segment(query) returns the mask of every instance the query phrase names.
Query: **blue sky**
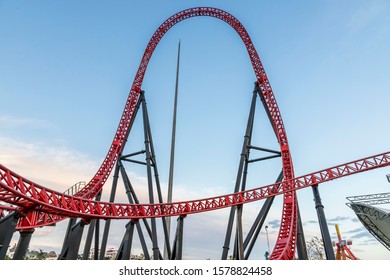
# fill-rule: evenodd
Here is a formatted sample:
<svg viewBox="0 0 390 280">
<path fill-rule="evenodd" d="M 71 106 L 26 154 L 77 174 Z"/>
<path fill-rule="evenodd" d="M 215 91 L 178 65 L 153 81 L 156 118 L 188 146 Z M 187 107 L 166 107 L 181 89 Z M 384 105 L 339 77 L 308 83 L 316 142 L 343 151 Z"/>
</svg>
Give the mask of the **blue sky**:
<svg viewBox="0 0 390 280">
<path fill-rule="evenodd" d="M 17 172 L 51 188 L 62 190 L 80 180 L 88 181 L 99 166 L 109 147 L 144 50 L 152 34 L 164 20 L 178 11 L 195 6 L 212 6 L 226 10 L 240 20 L 247 30 L 260 56 L 275 94 L 286 127 L 296 176 L 389 150 L 390 88 L 388 81 L 390 70 L 390 2 L 371 1 L 130 1 L 0 1 L 0 139 L 1 145 L 0 162 Z M 173 27 L 164 37 L 154 53 L 145 76 L 143 87 L 146 93 L 161 180 L 166 186 L 167 180 L 177 47 L 178 41 L 182 42 L 174 200 L 192 199 L 232 192 L 255 78 L 244 45 L 231 27 L 217 19 L 202 17 L 184 21 Z M 332 236 L 336 237 L 333 223 L 338 222 L 345 237 L 355 239 L 352 249 L 363 259 L 390 259 L 390 252 L 369 236 L 346 205 L 346 196 L 389 191 L 390 186 L 385 177 L 390 170 L 385 168 L 323 184 L 320 189 Z M 187 218 L 193 239 L 187 236 L 187 257 L 219 258 L 227 216 L 226 211 Z M 320 235 L 310 190 L 306 189 L 298 193 L 307 238 Z M 279 147 L 259 102 L 253 140 L 255 145 L 275 149 Z M 250 170 L 249 187 L 256 187 L 273 182 L 280 169 L 280 162 L 275 160 L 266 164 L 254 164 Z M 141 150 L 143 144 L 140 120 L 138 118 L 127 145 L 128 152 Z M 56 240 L 61 244 L 60 230 L 51 229 L 37 233 L 33 246 L 44 246 L 47 239 Z M 281 216 L 279 198 L 268 219 L 272 242 L 277 236 L 277 221 Z M 144 170 L 135 166 L 128 166 L 143 193 Z M 211 245 L 202 243 L 202 233 L 209 231 L 214 238 Z M 256 257 L 262 258 L 266 245 L 263 232 Z M 255 212 L 262 204 L 248 205 L 248 213 Z M 216 228 L 206 226 L 211 220 L 220 226 Z M 111 246 L 116 246 L 120 242 L 113 238 Z M 190 248 L 203 248 L 195 253 Z"/>
</svg>

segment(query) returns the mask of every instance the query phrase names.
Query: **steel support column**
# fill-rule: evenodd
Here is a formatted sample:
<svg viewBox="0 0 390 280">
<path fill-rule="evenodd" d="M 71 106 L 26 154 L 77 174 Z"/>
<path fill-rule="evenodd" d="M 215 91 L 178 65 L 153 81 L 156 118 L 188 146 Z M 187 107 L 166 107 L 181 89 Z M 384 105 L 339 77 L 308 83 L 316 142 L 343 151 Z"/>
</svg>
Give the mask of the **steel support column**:
<svg viewBox="0 0 390 280">
<path fill-rule="evenodd" d="M 75 224 L 77 220 L 76 218 L 70 218 L 68 224 L 67 229 L 65 234 L 63 243 L 62 248 L 66 248 L 65 247 L 68 241 L 72 228 Z"/>
<path fill-rule="evenodd" d="M 173 185 L 174 165 L 175 151 L 176 133 L 176 125 L 177 111 L 178 89 L 179 76 L 180 56 L 180 46 L 181 44 L 179 40 L 178 49 L 177 63 L 176 72 L 176 82 L 175 86 L 174 107 L 172 129 L 171 145 L 170 162 L 168 182 L 168 187 L 167 204 L 172 202 Z M 171 259 L 169 251 L 171 249 L 169 244 L 165 243 L 164 250 L 164 259 Z M 171 218 L 167 216 L 167 233 L 168 239 L 170 238 Z"/>
<path fill-rule="evenodd" d="M 11 241 L 12 237 L 14 233 L 20 217 L 20 214 L 16 211 L 9 214 L 0 220 L 0 260 L 3 260 L 5 257 Z"/>
<path fill-rule="evenodd" d="M 119 167 L 120 165 L 120 170 L 128 199 L 129 203 L 134 204 L 139 204 L 139 201 L 130 181 L 130 180 L 127 175 L 125 168 L 120 160 L 119 162 L 118 160 Z M 144 252 L 145 258 L 149 259 L 148 255 L 145 241 L 143 233 L 141 227 L 139 223 L 136 223 L 138 233 Z M 142 220 L 144 224 L 148 234 L 151 239 L 152 239 L 152 232 L 148 222 L 147 223 L 147 219 L 143 218 Z M 159 255 L 162 260 L 162 258 L 161 251 L 160 253 L 159 251 Z"/>
<path fill-rule="evenodd" d="M 98 218 L 95 223 L 95 237 L 94 256 L 93 260 L 98 260 L 99 258 L 99 252 L 100 230 L 100 221 Z"/>
<path fill-rule="evenodd" d="M 100 261 L 105 259 L 105 254 L 108 240 L 108 236 L 110 227 L 111 219 L 107 219 L 105 222 L 104 230 L 103 231 L 102 242 L 100 248 L 100 253 L 99 257 Z M 119 165 L 117 161 L 113 177 L 113 181 L 110 195 L 109 200 L 109 202 L 114 202 L 116 193 L 118 180 L 119 176 Z"/>
<path fill-rule="evenodd" d="M 297 247 L 298 259 L 301 260 L 308 260 L 308 256 L 305 238 L 304 235 L 303 227 L 300 213 L 298 204 L 297 203 L 298 209 L 298 215 L 297 242 Z"/>
<path fill-rule="evenodd" d="M 184 218 L 187 216 L 182 215 L 184 216 L 180 216 L 177 220 L 177 227 L 176 231 L 175 238 L 172 250 L 172 255 L 171 259 L 174 260 L 182 260 L 183 244 L 184 221 Z"/>
<path fill-rule="evenodd" d="M 147 247 L 143 233 L 141 227 L 139 223 L 136 224 L 136 225 L 139 238 L 140 238 L 141 246 L 143 250 L 144 254 L 146 260 L 150 260 L 151 258 L 149 253 Z"/>
<path fill-rule="evenodd" d="M 257 86 L 256 84 L 253 92 L 250 110 L 248 121 L 241 154 L 235 185 L 234 192 L 239 192 L 242 180 L 245 163 L 248 159 L 249 147 L 251 139 L 254 117 L 256 104 L 257 90 Z M 229 216 L 225 239 L 223 249 L 221 260 L 227 260 L 228 254 L 233 226 L 234 221 L 237 207 L 231 207 Z"/>
<path fill-rule="evenodd" d="M 156 187 L 158 199 L 159 203 L 164 203 L 160 183 L 159 176 L 156 159 L 154 147 L 153 143 L 153 139 L 150 125 L 149 116 L 147 111 L 146 100 L 145 103 L 145 111 L 147 127 L 148 132 L 150 149 L 151 161 L 155 178 Z M 162 223 L 164 235 L 164 238 L 167 250 L 168 258 L 168 260 L 171 256 L 170 244 L 168 227 L 167 225 L 167 221 L 165 217 L 162 217 Z M 159 252 L 160 256 L 160 259 L 163 259 L 163 257 Z"/>
<path fill-rule="evenodd" d="M 234 253 L 233 252 L 234 259 L 239 260 L 243 260 L 244 258 L 244 254 L 243 235 L 243 227 L 242 223 L 243 209 L 243 205 L 238 205 L 237 208 L 236 215 L 237 213 L 236 224 L 237 222 L 236 229 L 236 236 L 235 240 Z"/>
<path fill-rule="evenodd" d="M 270 197 L 265 200 L 265 201 L 256 219 L 256 220 L 252 226 L 244 242 L 245 255 L 245 259 L 248 260 L 253 249 L 255 243 L 261 230 L 269 211 L 273 203 L 275 197 Z"/>
<path fill-rule="evenodd" d="M 133 237 L 135 225 L 136 224 L 134 221 L 130 221 L 130 222 L 126 224 L 126 231 L 122 241 L 119 247 L 118 252 L 116 258 L 116 260 L 129 260 L 131 256 L 131 252 Z"/>
<path fill-rule="evenodd" d="M 88 229 L 88 231 L 84 248 L 82 259 L 84 260 L 88 260 L 89 258 L 91 248 L 92 240 L 94 235 L 95 229 L 97 232 L 97 234 L 95 234 L 95 249 L 94 247 L 95 253 L 93 259 L 97 259 L 96 256 L 96 250 L 98 250 L 99 242 L 98 244 L 99 238 L 98 230 L 99 220 L 93 219 L 90 223 Z M 98 192 L 100 193 L 96 196 L 96 201 L 100 201 L 101 195 L 102 192 Z"/>
<path fill-rule="evenodd" d="M 100 248 L 100 252 L 99 259 L 102 260 L 105 258 L 105 254 L 107 245 L 109 231 L 111 220 L 112 219 L 105 220 L 105 224 L 102 238 L 102 242 Z M 109 202 L 114 202 L 116 193 L 117 185 L 119 175 L 119 171 L 118 160 L 117 162 L 114 173 L 112 187 L 110 195 Z M 135 118 L 132 118 L 131 123 L 127 132 L 125 136 L 124 144 L 122 148 L 122 152 L 125 146 L 130 132 L 134 123 Z M 134 116 L 136 116 L 138 112 L 140 105 L 140 97 L 137 102 L 137 104 L 134 111 Z M 120 160 L 121 154 L 117 156 Z M 95 254 L 97 253 L 96 251 Z"/>
<path fill-rule="evenodd" d="M 270 209 L 273 203 L 275 197 L 274 196 L 266 199 L 256 219 L 246 237 L 244 243 L 245 257 L 246 261 L 249 257 L 260 232 L 267 216 Z M 276 178 L 276 183 L 281 182 L 283 178 L 283 171 L 281 171 L 277 179 Z"/>
<path fill-rule="evenodd" d="M 31 240 L 32 234 L 33 234 L 35 230 L 33 229 L 29 229 L 27 230 L 23 230 L 19 231 L 20 235 L 20 237 L 18 241 L 18 243 L 13 256 L 13 260 L 22 260 L 24 259 L 26 254 Z"/>
<path fill-rule="evenodd" d="M 147 113 L 145 96 L 143 91 L 141 91 L 141 103 L 143 115 L 144 132 L 145 144 L 146 157 L 147 169 L 148 189 L 149 195 L 149 200 L 150 204 L 154 204 L 154 197 L 152 177 L 152 168 L 151 170 L 152 158 L 150 148 L 150 143 L 147 118 Z M 159 249 L 157 235 L 157 231 L 156 222 L 155 218 L 151 218 L 152 238 L 152 247 L 154 261 L 159 259 Z"/>
<path fill-rule="evenodd" d="M 80 222 L 75 223 L 75 224 L 71 229 L 68 238 L 67 238 L 64 246 L 58 258 L 60 260 L 76 260 L 78 256 L 78 253 L 84 228 L 84 227 L 87 223 L 83 220 L 78 221 Z"/>
<path fill-rule="evenodd" d="M 84 247 L 82 259 L 84 260 L 88 260 L 89 258 L 91 247 L 93 237 L 96 225 L 96 219 L 93 220 L 92 219 L 89 225 L 88 230 L 88 231 Z"/>
<path fill-rule="evenodd" d="M 324 207 L 322 204 L 318 188 L 318 185 L 313 185 L 312 188 L 315 203 L 315 207 L 317 211 L 317 214 L 319 222 L 322 238 L 324 245 L 325 252 L 327 260 L 335 260 L 335 255 L 333 249 L 332 243 L 329 232 L 324 211 Z"/>
</svg>

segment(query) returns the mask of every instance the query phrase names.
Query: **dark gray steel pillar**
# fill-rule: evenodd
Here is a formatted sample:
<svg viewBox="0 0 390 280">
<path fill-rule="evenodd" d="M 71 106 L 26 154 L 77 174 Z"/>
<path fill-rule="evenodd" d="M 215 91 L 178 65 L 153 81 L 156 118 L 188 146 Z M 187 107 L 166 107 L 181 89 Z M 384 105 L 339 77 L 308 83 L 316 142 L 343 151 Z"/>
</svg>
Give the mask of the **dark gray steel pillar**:
<svg viewBox="0 0 390 280">
<path fill-rule="evenodd" d="M 129 260 L 131 256 L 131 252 L 133 237 L 135 224 L 132 220 L 130 222 L 126 224 L 126 232 L 120 245 L 118 251 L 116 258 L 116 260 Z"/>
<path fill-rule="evenodd" d="M 251 253 L 254 247 L 254 245 L 259 235 L 266 218 L 271 207 L 273 203 L 275 197 L 274 196 L 266 199 L 259 213 L 246 238 L 244 242 L 245 256 L 245 260 L 249 259 Z"/>
<path fill-rule="evenodd" d="M 95 237 L 94 256 L 93 260 L 98 260 L 99 258 L 99 252 L 100 230 L 100 221 L 98 218 L 95 223 Z"/>
<path fill-rule="evenodd" d="M 90 224 L 89 223 L 88 231 L 84 247 L 82 259 L 84 260 L 88 260 L 89 258 L 91 248 L 92 240 L 93 237 L 96 224 L 96 219 L 92 220 Z"/>
<path fill-rule="evenodd" d="M 137 228 L 138 235 L 140 239 L 142 250 L 143 248 L 144 255 L 146 260 L 150 260 L 151 258 L 149 254 L 148 250 L 143 233 L 141 227 L 139 223 L 136 224 Z"/>
<path fill-rule="evenodd" d="M 104 261 L 107 244 L 111 220 L 109 219 L 105 221 L 105 224 L 103 232 L 102 241 L 100 248 L 100 252 L 99 259 Z M 114 171 L 112 187 L 110 195 L 109 202 L 114 202 L 116 193 L 117 185 L 119 174 L 119 170 L 118 161 Z M 121 158 L 121 154 L 125 146 L 128 139 L 128 136 L 133 126 L 135 119 L 135 118 L 136 117 L 132 118 L 129 128 L 127 131 L 125 138 L 124 144 L 122 147 L 121 153 L 118 157 L 119 160 Z M 142 99 L 138 98 L 134 113 L 134 117 L 137 115 L 140 106 L 141 100 Z M 97 239 L 98 233 L 96 233 L 95 236 L 95 257 L 98 253 L 98 237 Z M 97 231 L 98 231 L 99 224 L 100 224 L 98 220 L 96 227 Z"/>
<path fill-rule="evenodd" d="M 178 49 L 177 63 L 176 74 L 175 95 L 174 100 L 174 108 L 173 117 L 172 132 L 171 145 L 170 162 L 168 182 L 168 188 L 167 203 L 171 203 L 172 201 L 173 186 L 174 164 L 175 152 L 176 130 L 177 107 L 178 93 L 179 72 L 180 60 L 180 46 L 181 44 L 179 40 Z M 170 244 L 165 243 L 164 250 L 164 259 L 170 259 L 171 257 L 169 252 L 170 248 Z M 167 229 L 168 241 L 170 236 L 171 218 L 167 216 Z"/>
<path fill-rule="evenodd" d="M 244 254 L 243 235 L 243 227 L 242 223 L 243 209 L 243 205 L 239 205 L 238 207 L 237 205 L 237 215 L 236 238 L 236 243 L 235 250 L 236 248 L 235 258 L 238 260 L 243 260 L 244 258 Z"/>
<path fill-rule="evenodd" d="M 234 192 L 240 192 L 241 180 L 243 176 L 243 172 L 245 163 L 248 159 L 249 147 L 251 139 L 251 135 L 252 131 L 255 112 L 257 92 L 257 87 L 255 84 L 255 89 L 253 92 L 250 111 L 245 135 L 243 144 L 236 180 Z M 226 261 L 228 254 L 233 226 L 236 211 L 237 207 L 231 207 L 230 213 L 229 215 L 228 224 L 226 232 L 222 255 L 221 259 Z"/>
<path fill-rule="evenodd" d="M 95 229 L 97 232 L 97 234 L 95 234 L 95 254 L 93 255 L 96 255 L 96 250 L 98 250 L 99 242 L 98 244 L 99 238 L 99 234 L 98 230 L 99 220 L 93 219 L 90 223 L 88 229 L 88 231 L 85 244 L 84 247 L 83 256 L 83 260 L 88 260 L 89 258 L 91 248 L 92 240 L 94 235 Z M 100 201 L 102 191 L 100 191 L 98 195 L 96 197 L 96 201 Z M 93 259 L 98 259 L 94 257 Z"/>
<path fill-rule="evenodd" d="M 28 249 L 32 235 L 35 230 L 34 229 L 31 229 L 27 230 L 23 230 L 19 231 L 20 235 L 17 246 L 14 253 L 13 259 L 16 260 L 22 260 L 24 259 Z"/>
<path fill-rule="evenodd" d="M 11 241 L 12 237 L 14 233 L 20 217 L 19 213 L 16 211 L 9 214 L 0 220 L 0 260 L 3 260 L 5 257 Z"/>
<path fill-rule="evenodd" d="M 118 163 L 120 167 L 120 170 L 128 199 L 129 203 L 134 204 L 139 204 L 139 201 L 130 181 L 129 177 L 127 175 L 125 168 L 120 160 L 119 159 Z M 144 253 L 146 259 L 151 259 L 148 255 L 145 239 L 139 223 L 136 224 L 138 233 Z M 142 220 L 145 226 L 147 232 L 150 238 L 152 239 L 152 231 L 148 223 L 147 219 L 143 218 Z M 159 251 L 160 259 L 162 259 L 162 255 Z"/>
<path fill-rule="evenodd" d="M 147 110 L 146 102 L 145 101 L 145 106 L 147 127 L 149 140 L 151 159 L 151 161 L 155 177 L 156 188 L 157 192 L 158 198 L 159 203 L 164 203 L 159 179 L 159 175 L 157 165 L 154 147 L 153 143 L 153 139 Z M 165 244 L 167 244 L 166 249 L 167 249 L 168 259 L 170 258 L 171 254 L 170 245 L 169 234 L 166 217 L 162 217 L 162 223 L 163 227 Z M 160 259 L 163 259 L 163 256 L 161 254 Z"/>
<path fill-rule="evenodd" d="M 77 219 L 75 218 L 70 218 L 68 224 L 64 239 L 62 247 L 63 249 L 67 243 L 67 241 L 68 239 L 72 228 L 76 222 Z"/>
<path fill-rule="evenodd" d="M 178 219 L 178 239 L 177 246 L 176 259 L 178 260 L 182 260 L 183 245 L 183 241 L 184 223 L 184 217 L 186 216 L 180 216 Z"/>
<path fill-rule="evenodd" d="M 298 216 L 297 235 L 297 247 L 298 259 L 301 260 L 308 260 L 308 256 L 306 244 L 302 223 L 300 212 L 298 206 Z"/>
<path fill-rule="evenodd" d="M 256 219 L 247 235 L 247 236 L 244 242 L 245 257 L 246 261 L 248 259 L 251 253 L 255 243 L 261 230 L 269 211 L 273 203 L 275 196 L 273 196 L 266 199 Z M 281 182 L 283 178 L 283 171 L 281 171 L 277 179 L 276 178 L 276 183 Z"/>
<path fill-rule="evenodd" d="M 315 203 L 315 207 L 317 211 L 317 214 L 319 222 L 322 238 L 324 245 L 325 252 L 327 260 L 335 260 L 335 256 L 328 228 L 324 211 L 324 207 L 322 204 L 318 188 L 318 185 L 313 185 L 312 188 Z"/>
<path fill-rule="evenodd" d="M 99 259 L 104 261 L 107 244 L 109 231 L 110 227 L 111 219 L 105 220 L 105 224 L 102 238 L 102 242 L 100 248 L 100 252 Z M 114 202 L 116 193 L 117 186 L 119 175 L 119 163 L 117 162 L 114 172 L 113 179 L 113 181 L 110 195 L 109 202 Z"/>
<path fill-rule="evenodd" d="M 177 225 L 175 237 L 173 246 L 172 251 L 172 255 L 171 259 L 174 260 L 182 260 L 183 244 L 184 221 L 185 216 L 184 214 L 177 219 Z"/>
<path fill-rule="evenodd" d="M 154 197 L 152 177 L 152 172 L 151 167 L 152 159 L 150 149 L 150 141 L 148 128 L 146 102 L 143 90 L 141 92 L 141 101 L 143 116 L 144 131 L 145 145 L 146 156 L 147 170 L 148 185 L 149 199 L 149 204 L 154 204 Z M 152 247 L 154 261 L 159 259 L 159 251 L 157 235 L 157 231 L 156 222 L 155 218 L 151 218 L 152 238 Z"/>
<path fill-rule="evenodd" d="M 66 243 L 61 252 L 58 258 L 60 260 L 76 260 L 78 256 L 78 253 L 84 228 L 84 227 L 87 223 L 83 220 L 81 220 L 78 222 L 71 228 L 70 233 L 65 243 Z"/>
</svg>

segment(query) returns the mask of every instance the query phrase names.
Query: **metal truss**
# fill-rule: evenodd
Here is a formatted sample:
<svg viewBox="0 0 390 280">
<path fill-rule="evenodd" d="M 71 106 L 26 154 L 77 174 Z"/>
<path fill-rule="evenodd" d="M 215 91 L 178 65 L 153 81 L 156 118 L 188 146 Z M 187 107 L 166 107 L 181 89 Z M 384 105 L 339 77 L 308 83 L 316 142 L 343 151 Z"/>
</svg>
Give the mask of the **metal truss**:
<svg viewBox="0 0 390 280">
<path fill-rule="evenodd" d="M 129 241 L 135 229 L 139 230 L 139 220 L 150 219 L 150 234 L 153 245 L 153 259 L 161 258 L 156 236 L 156 228 L 155 219 L 176 216 L 183 218 L 188 215 L 230 207 L 238 218 L 244 204 L 264 199 L 270 202 L 275 195 L 283 195 L 283 209 L 278 237 L 270 259 L 294 259 L 299 225 L 299 212 L 296 191 L 300 189 L 321 184 L 328 181 L 354 174 L 390 165 L 390 153 L 388 152 L 344 164 L 295 178 L 287 136 L 276 99 L 258 54 L 247 32 L 241 23 L 230 14 L 222 10 L 208 7 L 201 7 L 184 10 L 168 18 L 156 31 L 148 43 L 128 96 L 118 127 L 106 156 L 97 172 L 87 184 L 80 188 L 75 187 L 67 193 L 60 193 L 35 183 L 0 165 L 0 201 L 19 207 L 16 211 L 4 217 L 0 221 L 5 225 L 9 216 L 14 214 L 18 221 L 17 230 L 26 230 L 54 224 L 69 217 L 82 220 L 71 226 L 64 243 L 72 244 L 61 254 L 62 258 L 73 258 L 75 253 L 69 250 L 74 249 L 84 225 L 102 219 L 106 220 L 105 229 L 109 227 L 110 219 L 130 219 L 122 244 L 121 254 L 127 257 L 131 246 Z M 256 76 L 256 88 L 254 96 L 258 94 L 262 101 L 280 147 L 280 151 L 267 151 L 273 154 L 266 158 L 250 160 L 253 162 L 281 156 L 283 180 L 270 185 L 247 190 L 241 177 L 245 167 L 250 161 L 247 156 L 250 149 L 264 149 L 253 146 L 247 139 L 243 146 L 243 152 L 234 193 L 190 201 L 164 203 L 158 185 L 156 189 L 159 198 L 158 202 L 154 202 L 152 179 L 152 173 L 158 174 L 154 157 L 153 147 L 142 87 L 143 79 L 150 59 L 157 45 L 167 31 L 176 24 L 184 20 L 199 16 L 207 16 L 219 19 L 230 25 L 241 38 L 246 48 Z M 147 166 L 149 199 L 149 204 L 137 204 L 136 197 L 132 192 L 129 181 L 129 203 L 114 203 L 116 188 L 119 173 L 126 179 L 125 173 L 120 165 L 125 161 L 135 162 L 130 155 L 123 156 L 123 151 L 137 112 L 142 105 L 144 125 L 145 147 L 146 162 L 142 163 Z M 114 181 L 109 202 L 102 202 L 96 199 L 114 169 Z M 184 220 L 179 220 L 179 225 L 171 256 L 177 259 L 181 256 L 180 250 L 182 239 L 181 235 Z M 236 254 L 240 259 L 245 257 L 245 243 L 252 242 L 244 240 L 239 228 L 236 237 Z M 230 238 L 230 220 L 226 240 Z M 103 234 L 102 248 L 107 240 Z M 258 231 L 259 224 L 252 231 Z M 8 233 L 1 235 L 6 237 Z"/>
<path fill-rule="evenodd" d="M 377 194 L 370 194 L 366 195 L 352 196 L 346 198 L 352 203 L 356 203 L 370 205 L 390 204 L 390 193 L 379 193 Z"/>
<path fill-rule="evenodd" d="M 370 207 L 369 205 L 358 203 L 349 203 L 347 204 L 356 214 L 358 218 L 361 222 L 372 235 L 384 246 L 390 251 L 390 238 L 380 230 L 372 220 L 373 219 L 379 220 L 389 219 L 390 217 L 389 213 L 386 213 L 381 210 L 374 207 Z"/>
</svg>

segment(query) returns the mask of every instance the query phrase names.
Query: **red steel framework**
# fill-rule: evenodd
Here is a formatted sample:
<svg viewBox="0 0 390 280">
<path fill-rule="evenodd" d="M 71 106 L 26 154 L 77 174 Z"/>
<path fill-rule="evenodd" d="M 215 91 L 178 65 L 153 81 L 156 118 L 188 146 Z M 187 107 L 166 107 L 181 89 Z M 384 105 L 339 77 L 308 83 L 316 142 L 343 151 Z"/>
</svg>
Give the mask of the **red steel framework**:
<svg viewBox="0 0 390 280">
<path fill-rule="evenodd" d="M 185 9 L 167 19 L 154 33 L 146 48 L 126 102 L 125 107 L 112 143 L 102 164 L 88 184 L 73 196 L 51 190 L 35 183 L 15 173 L 4 166 L 0 164 L 0 200 L 19 207 L 18 210 L 23 216 L 17 229 L 25 229 L 46 226 L 57 222 L 69 217 L 79 217 L 87 220 L 94 219 L 133 219 L 185 215 L 214 210 L 255 201 L 284 193 L 282 218 L 278 237 L 270 259 L 294 259 L 297 230 L 297 205 L 296 190 L 353 174 L 390 165 L 390 153 L 388 152 L 295 178 L 287 137 L 281 115 L 273 92 L 257 52 L 247 32 L 241 23 L 230 14 L 220 9 L 205 7 Z M 280 146 L 284 178 L 283 182 L 245 191 L 211 198 L 190 201 L 161 204 L 119 204 L 92 200 L 101 190 L 106 182 L 124 147 L 130 128 L 135 116 L 136 108 L 140 96 L 144 75 L 151 57 L 157 45 L 166 32 L 177 23 L 186 19 L 197 16 L 208 16 L 217 18 L 226 22 L 237 32 L 247 49 L 266 108 Z"/>
<path fill-rule="evenodd" d="M 215 210 L 260 200 L 270 197 L 301 189 L 351 175 L 390 165 L 390 152 L 384 153 L 354 161 L 305 175 L 290 180 L 272 184 L 240 192 L 213 197 L 181 202 L 148 204 L 131 204 L 102 202 L 69 195 L 48 189 L 32 182 L 11 171 L 2 165 L 0 165 L 0 183 L 1 189 L 0 198 L 2 201 L 21 207 L 18 209 L 25 209 L 26 205 L 40 205 L 37 210 L 47 213 L 68 217 L 79 217 L 87 220 L 96 218 L 103 219 L 133 219 L 148 218 L 168 216 L 176 216 L 192 214 Z M 11 211 L 14 208 L 2 206 L 7 210 Z"/>
</svg>

